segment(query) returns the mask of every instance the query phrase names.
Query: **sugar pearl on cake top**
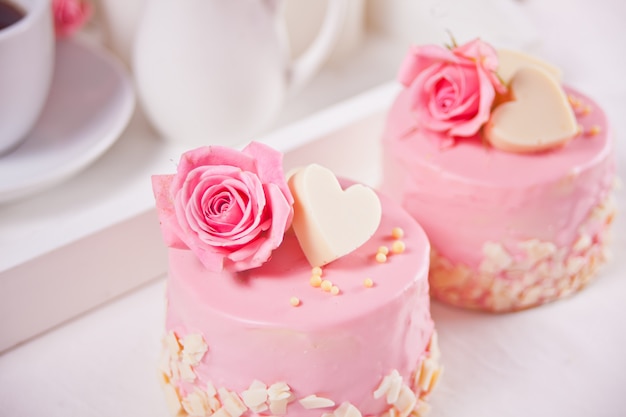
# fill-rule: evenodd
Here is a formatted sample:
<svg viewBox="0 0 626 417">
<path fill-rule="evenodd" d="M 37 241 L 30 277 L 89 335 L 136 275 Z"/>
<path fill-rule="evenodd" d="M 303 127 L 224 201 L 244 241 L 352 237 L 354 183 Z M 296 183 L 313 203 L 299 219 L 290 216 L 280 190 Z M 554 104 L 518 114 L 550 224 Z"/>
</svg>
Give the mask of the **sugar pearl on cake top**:
<svg viewBox="0 0 626 417">
<path fill-rule="evenodd" d="M 322 278 L 318 275 L 312 275 L 310 279 L 310 284 L 311 286 L 316 288 L 321 286 L 322 282 Z"/>
<path fill-rule="evenodd" d="M 598 125 L 594 125 L 592 126 L 591 126 L 587 133 L 588 135 L 593 136 L 598 135 L 601 131 L 601 127 Z"/>
<path fill-rule="evenodd" d="M 330 290 L 330 293 L 333 295 L 338 295 L 340 292 L 340 288 L 335 285 L 333 285 Z"/>
<path fill-rule="evenodd" d="M 370 278 L 366 278 L 363 283 L 363 284 L 366 288 L 370 288 L 373 287 L 374 283 L 372 279 Z"/>
<path fill-rule="evenodd" d="M 331 290 L 333 286 L 332 282 L 329 280 L 323 280 L 321 283 L 321 289 L 327 292 L 331 291 Z"/>
<path fill-rule="evenodd" d="M 401 239 L 403 236 L 404 238 L 404 231 L 402 228 L 398 227 L 394 227 L 391 232 L 392 237 L 395 239 Z"/>
<path fill-rule="evenodd" d="M 313 267 L 311 272 L 312 274 L 313 275 L 322 276 L 323 272 L 321 268 L 318 266 L 314 267 Z"/>
<path fill-rule="evenodd" d="M 381 253 L 385 255 L 387 255 L 389 253 L 389 249 L 388 247 L 383 245 L 378 248 L 377 253 Z"/>
<path fill-rule="evenodd" d="M 397 240 L 393 242 L 391 251 L 393 252 L 391 253 L 398 254 L 402 253 L 405 251 L 406 247 L 405 243 L 401 240 Z"/>
<path fill-rule="evenodd" d="M 375 257 L 376 261 L 379 263 L 385 263 L 387 260 L 387 256 L 383 253 L 378 252 Z"/>
<path fill-rule="evenodd" d="M 299 306 L 301 303 L 300 299 L 297 297 L 294 296 L 290 298 L 290 304 L 295 307 Z"/>
</svg>

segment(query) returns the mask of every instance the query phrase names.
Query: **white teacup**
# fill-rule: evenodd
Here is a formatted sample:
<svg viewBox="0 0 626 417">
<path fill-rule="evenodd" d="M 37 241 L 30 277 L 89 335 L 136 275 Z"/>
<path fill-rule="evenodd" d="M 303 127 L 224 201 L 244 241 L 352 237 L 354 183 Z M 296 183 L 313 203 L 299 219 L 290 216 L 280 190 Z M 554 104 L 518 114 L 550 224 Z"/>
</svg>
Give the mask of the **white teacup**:
<svg viewBox="0 0 626 417">
<path fill-rule="evenodd" d="M 52 78 L 54 63 L 54 49 L 55 41 L 50 0 L 0 0 L 0 3 L 9 3 L 24 12 L 24 16 L 14 23 L 0 30 L 0 154 L 11 150 L 23 140 L 34 125 L 45 104 Z"/>
</svg>

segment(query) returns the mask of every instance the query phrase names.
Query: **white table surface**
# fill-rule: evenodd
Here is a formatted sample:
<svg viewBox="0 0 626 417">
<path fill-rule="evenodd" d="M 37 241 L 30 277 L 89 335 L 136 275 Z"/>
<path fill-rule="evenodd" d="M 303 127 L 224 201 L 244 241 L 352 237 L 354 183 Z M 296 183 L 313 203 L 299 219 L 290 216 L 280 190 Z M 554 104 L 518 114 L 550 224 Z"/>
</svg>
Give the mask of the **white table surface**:
<svg viewBox="0 0 626 417">
<path fill-rule="evenodd" d="M 618 195 L 619 216 L 615 226 L 614 259 L 602 272 L 600 279 L 573 298 L 529 311 L 499 316 L 471 313 L 436 304 L 433 308 L 446 370 L 441 384 L 432 397 L 433 417 L 576 416 L 626 416 L 626 402 L 623 391 L 626 386 L 626 281 L 623 276 L 626 269 L 626 200 L 621 190 Z M 155 363 L 160 344 L 164 311 L 164 279 L 159 279 L 143 287 L 0 356 L 0 416 L 79 416 L 83 417 L 118 416 L 167 416 L 156 377 Z M 582 1 L 554 1 L 524 0 L 523 4 L 544 39 L 537 51 L 565 70 L 565 81 L 593 96 L 604 106 L 615 129 L 620 177 L 626 178 L 626 82 L 622 73 L 626 65 L 626 31 L 623 24 L 626 8 L 620 0 Z M 328 87 L 350 74 L 338 69 L 325 72 Z M 311 110 L 328 100 L 319 90 L 310 90 Z M 383 69 L 371 72 L 369 82 L 387 74 L 389 65 L 382 65 Z M 15 208 L 3 211 L 11 216 Z M 4 316 L 0 321 L 18 319 Z M 307 106 L 303 105 L 300 110 L 305 115 Z"/>
</svg>

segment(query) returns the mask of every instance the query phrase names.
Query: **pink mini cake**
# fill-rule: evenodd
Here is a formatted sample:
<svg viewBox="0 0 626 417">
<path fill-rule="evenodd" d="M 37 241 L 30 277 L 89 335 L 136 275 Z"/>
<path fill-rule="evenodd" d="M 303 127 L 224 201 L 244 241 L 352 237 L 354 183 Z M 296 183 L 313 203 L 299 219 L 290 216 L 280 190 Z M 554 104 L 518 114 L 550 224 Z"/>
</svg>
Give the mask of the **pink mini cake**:
<svg viewBox="0 0 626 417">
<path fill-rule="evenodd" d="M 173 415 L 232 417 L 249 416 L 348 417 L 371 416 L 421 416 L 428 410 L 427 397 L 441 374 L 436 336 L 430 314 L 428 285 L 429 243 L 422 229 L 399 205 L 361 185 L 352 185 L 344 191 L 332 173 L 316 164 L 297 170 L 287 183 L 283 177 L 280 153 L 254 142 L 241 152 L 220 147 L 200 148 L 182 155 L 177 174 L 152 177 L 164 239 L 170 247 L 166 326 L 161 374 L 167 401 Z"/>
<path fill-rule="evenodd" d="M 446 49 L 434 46 L 416 47 L 411 50 L 401 68 L 399 78 L 404 87 L 389 112 L 383 139 L 384 157 L 384 176 L 382 190 L 397 200 L 424 228 L 432 244 L 430 278 L 431 294 L 437 299 L 456 306 L 495 312 L 515 311 L 539 305 L 568 295 L 584 287 L 595 276 L 598 266 L 606 260 L 608 233 L 614 214 L 612 192 L 615 179 L 614 152 L 610 129 L 603 111 L 592 99 L 573 89 L 561 86 L 559 70 L 535 58 L 511 51 L 496 51 L 480 40 Z"/>
</svg>

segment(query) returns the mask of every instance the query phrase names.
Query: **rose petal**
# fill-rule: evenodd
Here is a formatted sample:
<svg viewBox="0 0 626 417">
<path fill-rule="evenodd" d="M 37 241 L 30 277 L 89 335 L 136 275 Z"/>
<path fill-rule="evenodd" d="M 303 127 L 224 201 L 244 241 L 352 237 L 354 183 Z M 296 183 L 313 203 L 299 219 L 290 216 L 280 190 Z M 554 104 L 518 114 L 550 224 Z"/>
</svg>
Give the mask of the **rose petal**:
<svg viewBox="0 0 626 417">
<path fill-rule="evenodd" d="M 185 249 L 188 247 L 179 237 L 181 233 L 170 192 L 171 183 L 174 175 L 155 175 L 151 177 L 154 196 L 156 201 L 157 212 L 164 241 L 166 245 L 174 248 Z"/>
<path fill-rule="evenodd" d="M 401 65 L 397 78 L 403 85 L 407 86 L 411 85 L 417 76 L 434 63 L 447 62 L 453 63 L 458 62 L 458 58 L 450 50 L 434 45 L 424 45 L 426 46 L 412 47 Z"/>
<path fill-rule="evenodd" d="M 251 156 L 230 148 L 219 146 L 212 146 L 208 147 L 202 147 L 185 152 L 181 157 L 178 167 L 173 186 L 178 189 L 182 188 L 183 184 L 186 180 L 189 173 L 199 167 L 206 167 L 212 172 L 224 169 L 236 169 L 242 171 L 255 171 L 255 161 Z"/>
<path fill-rule="evenodd" d="M 475 117 L 463 124 L 459 124 L 450 130 L 449 134 L 456 136 L 463 136 L 467 137 L 472 136 L 478 132 L 482 125 L 488 121 L 492 104 L 495 97 L 495 91 L 493 86 L 490 82 L 484 70 L 477 64 L 477 72 L 479 79 L 480 90 L 479 93 L 479 107 Z"/>
<path fill-rule="evenodd" d="M 265 184 L 265 193 L 268 199 L 268 206 L 271 211 L 271 217 L 272 219 L 270 231 L 255 241 L 260 244 L 248 245 L 229 255 L 228 257 L 234 264 L 230 267 L 236 270 L 245 270 L 260 266 L 268 259 L 272 251 L 278 247 L 282 243 L 285 231 L 293 216 L 293 208 L 292 203 L 288 202 L 278 184 Z"/>
<path fill-rule="evenodd" d="M 478 39 L 473 40 L 468 42 L 453 49 L 453 53 L 458 56 L 469 58 L 476 62 L 487 71 L 495 72 L 498 67 L 498 59 L 496 50 L 490 45 Z"/>
<path fill-rule="evenodd" d="M 283 170 L 283 154 L 273 149 L 266 145 L 256 142 L 252 142 L 242 151 L 255 159 L 257 166 L 257 173 L 261 182 L 265 184 L 271 183 L 277 185 L 289 203 L 293 205 L 293 197 L 285 180 L 285 176 Z"/>
</svg>

